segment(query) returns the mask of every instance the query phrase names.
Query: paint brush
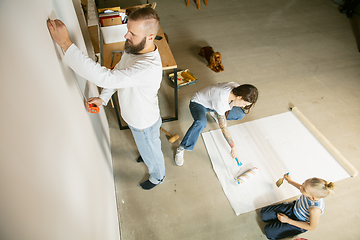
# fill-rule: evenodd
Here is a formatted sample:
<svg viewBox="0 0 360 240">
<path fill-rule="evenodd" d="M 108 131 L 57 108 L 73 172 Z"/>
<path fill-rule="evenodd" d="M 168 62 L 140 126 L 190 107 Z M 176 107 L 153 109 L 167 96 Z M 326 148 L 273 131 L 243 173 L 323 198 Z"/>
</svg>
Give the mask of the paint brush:
<svg viewBox="0 0 360 240">
<path fill-rule="evenodd" d="M 276 186 L 279 187 L 281 186 L 284 180 L 284 177 L 283 177 L 279 179 L 278 179 L 276 183 Z M 285 174 L 288 176 L 289 174 L 290 173 Z"/>
</svg>

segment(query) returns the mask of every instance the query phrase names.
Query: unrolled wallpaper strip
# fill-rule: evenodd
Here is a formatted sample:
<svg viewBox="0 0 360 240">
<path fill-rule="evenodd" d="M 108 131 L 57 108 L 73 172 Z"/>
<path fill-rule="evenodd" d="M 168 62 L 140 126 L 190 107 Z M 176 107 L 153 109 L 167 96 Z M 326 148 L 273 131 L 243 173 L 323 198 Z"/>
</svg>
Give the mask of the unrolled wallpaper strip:
<svg viewBox="0 0 360 240">
<path fill-rule="evenodd" d="M 315 136 L 326 148 L 334 157 L 348 172 L 352 177 L 354 177 L 358 175 L 358 171 L 331 143 L 314 125 L 310 122 L 300 110 L 291 103 L 290 102 L 289 106 L 292 111 L 303 123 Z"/>
<path fill-rule="evenodd" d="M 234 210 L 237 215 L 244 213 L 300 195 L 298 190 L 285 182 L 278 188 L 275 183 L 280 178 L 289 171 L 293 180 L 301 183 L 307 179 L 313 177 L 319 177 L 329 181 L 335 182 L 351 176 L 344 168 L 330 153 L 293 112 L 293 111 L 284 113 L 228 127 L 229 130 L 238 150 L 238 159 L 243 164 L 240 168 L 236 162 L 230 155 L 230 148 L 223 136 L 220 129 L 203 133 L 202 135 L 215 172 L 220 182 L 224 192 Z M 255 167 L 257 168 L 257 173 L 242 184 L 237 183 L 236 177 Z"/>
</svg>

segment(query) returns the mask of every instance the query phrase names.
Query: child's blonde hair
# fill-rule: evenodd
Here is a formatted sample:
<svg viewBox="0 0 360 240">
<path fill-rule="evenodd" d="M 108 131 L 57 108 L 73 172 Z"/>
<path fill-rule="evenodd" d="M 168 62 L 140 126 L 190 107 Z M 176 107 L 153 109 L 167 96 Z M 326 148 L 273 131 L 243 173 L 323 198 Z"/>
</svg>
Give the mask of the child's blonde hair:
<svg viewBox="0 0 360 240">
<path fill-rule="evenodd" d="M 330 191 L 334 189 L 335 186 L 333 182 L 328 182 L 322 179 L 314 177 L 315 178 L 308 179 L 309 183 L 310 186 L 316 190 L 317 191 L 313 193 L 315 198 L 323 198 L 329 195 Z"/>
</svg>

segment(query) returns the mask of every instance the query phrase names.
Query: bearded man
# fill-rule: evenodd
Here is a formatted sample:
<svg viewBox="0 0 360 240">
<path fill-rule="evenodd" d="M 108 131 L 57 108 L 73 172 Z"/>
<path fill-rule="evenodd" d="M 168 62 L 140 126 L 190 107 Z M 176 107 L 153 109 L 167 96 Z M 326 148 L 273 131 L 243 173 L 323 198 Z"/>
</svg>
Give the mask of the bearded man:
<svg viewBox="0 0 360 240">
<path fill-rule="evenodd" d="M 128 31 L 125 36 L 125 50 L 119 63 L 111 70 L 101 66 L 82 53 L 71 41 L 66 26 L 59 20 L 48 20 L 47 25 L 53 40 L 65 51 L 64 62 L 79 75 L 95 84 L 103 89 L 99 97 L 91 98 L 88 99 L 88 104 L 102 105 L 106 105 L 113 94 L 117 91 L 120 107 L 122 117 L 130 128 L 137 146 L 140 156 L 137 161 L 142 161 L 147 165 L 150 176 L 148 180 L 139 184 L 143 189 L 147 190 L 151 189 L 161 183 L 165 177 L 165 172 L 164 157 L 161 149 L 160 132 L 161 120 L 157 94 L 162 78 L 162 65 L 157 46 L 153 43 L 159 28 L 159 17 L 156 11 L 151 8 L 141 8 L 131 13 L 128 19 L 127 27 Z"/>
</svg>

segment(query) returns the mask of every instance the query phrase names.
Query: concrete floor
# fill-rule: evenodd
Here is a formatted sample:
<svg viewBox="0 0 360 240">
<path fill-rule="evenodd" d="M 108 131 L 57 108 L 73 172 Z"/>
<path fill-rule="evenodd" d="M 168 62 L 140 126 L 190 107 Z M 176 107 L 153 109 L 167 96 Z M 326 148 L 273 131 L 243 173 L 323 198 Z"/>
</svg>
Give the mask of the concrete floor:
<svg viewBox="0 0 360 240">
<path fill-rule="evenodd" d="M 338 6 L 330 0 L 263 0 L 253 1 L 231 0 L 209 0 L 207 6 L 201 1 L 201 9 L 197 10 L 195 3 L 191 0 L 188 8 L 185 0 L 157 0 L 157 10 L 161 18 L 162 29 L 169 37 L 169 43 L 179 69 L 189 69 L 199 79 L 196 84 L 182 87 L 179 91 L 179 120 L 163 124 L 163 128 L 173 134 L 178 134 L 181 140 L 192 121 L 188 106 L 190 99 L 195 92 L 211 84 L 228 81 L 253 84 L 258 88 L 260 93 L 258 102 L 249 114 L 243 120 L 230 122 L 229 126 L 289 111 L 288 102 L 294 103 L 303 113 L 357 169 L 360 169 L 360 57 L 349 19 L 338 11 Z M 148 178 L 147 169 L 143 163 L 136 163 L 138 152 L 129 129 L 120 131 L 113 110 L 107 106 L 107 113 L 110 126 L 115 179 L 122 239 L 127 240 L 217 239 L 266 239 L 263 233 L 264 224 L 259 218 L 259 210 L 236 216 L 226 197 L 214 172 L 202 139 L 200 138 L 193 152 L 185 152 L 185 164 L 181 167 L 176 166 L 173 159 L 174 153 L 179 141 L 173 144 L 168 142 L 165 134 L 161 134 L 162 145 L 166 167 L 166 180 L 151 191 L 143 191 L 139 184 Z M 337 182 L 335 191 L 325 199 L 327 211 L 321 216 L 319 226 L 315 231 L 305 233 L 299 236 L 308 239 L 360 239 L 359 221 L 360 217 L 360 177 L 354 177 Z M 198 55 L 199 48 L 209 45 L 222 54 L 225 72 L 215 73 L 206 67 L 206 61 Z M 162 116 L 172 115 L 172 91 L 168 79 L 164 78 L 162 87 L 159 94 Z M 207 128 L 203 131 L 218 129 L 218 125 L 209 117 Z M 122 4 L 129 5 L 129 1 L 108 1 L 107 4 Z M 141 4 L 146 2 L 131 1 L 132 5 Z"/>
</svg>

